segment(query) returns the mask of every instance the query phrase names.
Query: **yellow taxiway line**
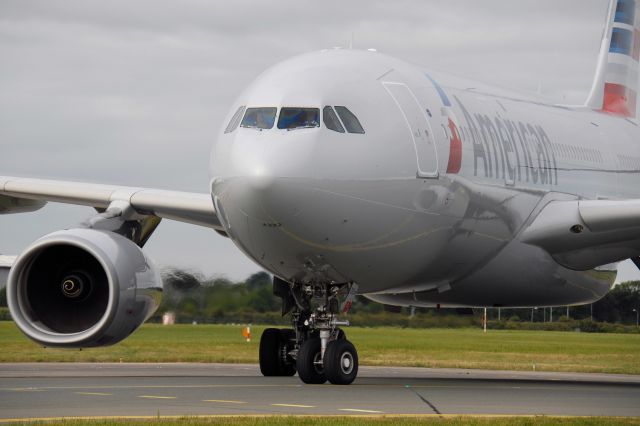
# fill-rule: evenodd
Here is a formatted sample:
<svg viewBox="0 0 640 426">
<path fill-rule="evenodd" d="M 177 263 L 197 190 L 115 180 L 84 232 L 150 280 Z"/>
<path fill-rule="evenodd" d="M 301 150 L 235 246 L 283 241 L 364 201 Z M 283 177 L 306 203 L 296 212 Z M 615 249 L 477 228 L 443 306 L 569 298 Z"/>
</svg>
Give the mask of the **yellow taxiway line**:
<svg viewBox="0 0 640 426">
<path fill-rule="evenodd" d="M 278 403 L 274 403 L 270 405 L 272 406 L 285 407 L 304 408 L 315 408 L 315 406 L 307 405 L 292 404 Z"/>
<path fill-rule="evenodd" d="M 114 394 L 110 393 L 91 392 L 74 392 L 77 394 L 81 395 L 100 396 L 111 396 Z"/>
<path fill-rule="evenodd" d="M 226 400 L 221 400 L 209 399 L 207 400 L 202 400 L 202 402 L 208 402 L 221 403 L 240 404 L 245 404 L 248 402 L 244 401 Z"/>
<path fill-rule="evenodd" d="M 139 398 L 154 399 L 177 399 L 177 397 L 173 396 L 163 396 L 145 395 L 141 395 L 137 397 Z"/>
</svg>

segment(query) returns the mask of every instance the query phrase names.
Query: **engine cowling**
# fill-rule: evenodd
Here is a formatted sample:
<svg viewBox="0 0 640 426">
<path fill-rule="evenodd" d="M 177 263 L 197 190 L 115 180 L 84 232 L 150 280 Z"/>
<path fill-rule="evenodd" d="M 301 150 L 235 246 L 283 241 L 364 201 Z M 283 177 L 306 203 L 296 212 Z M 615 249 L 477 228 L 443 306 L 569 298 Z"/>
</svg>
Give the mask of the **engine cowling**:
<svg viewBox="0 0 640 426">
<path fill-rule="evenodd" d="M 21 331 L 31 339 L 44 346 L 76 348 L 103 346 L 114 344 L 127 337 L 155 312 L 160 303 L 162 295 L 162 281 L 156 268 L 139 247 L 131 241 L 116 233 L 89 229 L 73 229 L 52 233 L 38 240 L 26 249 L 16 260 L 10 272 L 7 285 L 7 300 L 13 319 Z"/>
</svg>

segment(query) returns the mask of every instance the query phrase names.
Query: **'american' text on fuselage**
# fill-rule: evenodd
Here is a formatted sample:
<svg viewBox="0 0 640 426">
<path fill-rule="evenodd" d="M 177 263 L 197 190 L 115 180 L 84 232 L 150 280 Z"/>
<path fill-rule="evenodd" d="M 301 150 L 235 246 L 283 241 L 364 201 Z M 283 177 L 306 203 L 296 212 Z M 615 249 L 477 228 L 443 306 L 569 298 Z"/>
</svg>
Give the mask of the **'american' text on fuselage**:
<svg viewBox="0 0 640 426">
<path fill-rule="evenodd" d="M 484 177 L 490 178 L 503 179 L 508 182 L 530 182 L 543 185 L 558 185 L 558 175 L 556 158 L 551 146 L 551 142 L 542 126 L 519 122 L 497 116 L 492 118 L 485 114 L 477 113 L 471 114 L 460 100 L 454 96 L 463 114 L 466 125 L 466 131 L 473 145 L 474 165 L 474 175 L 479 176 L 478 166 L 481 165 L 484 172 Z"/>
</svg>

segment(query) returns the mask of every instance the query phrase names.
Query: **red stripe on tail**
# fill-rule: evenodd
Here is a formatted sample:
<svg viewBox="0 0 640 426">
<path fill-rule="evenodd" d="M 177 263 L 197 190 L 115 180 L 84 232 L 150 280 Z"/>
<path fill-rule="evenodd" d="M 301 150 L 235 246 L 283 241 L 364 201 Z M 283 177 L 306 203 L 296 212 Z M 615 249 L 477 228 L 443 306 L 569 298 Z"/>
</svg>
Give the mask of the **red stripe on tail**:
<svg viewBox="0 0 640 426">
<path fill-rule="evenodd" d="M 636 94 L 633 90 L 629 89 L 622 85 L 611 83 L 605 83 L 604 98 L 603 106 L 602 110 L 613 114 L 628 117 L 634 117 L 636 113 Z"/>
</svg>

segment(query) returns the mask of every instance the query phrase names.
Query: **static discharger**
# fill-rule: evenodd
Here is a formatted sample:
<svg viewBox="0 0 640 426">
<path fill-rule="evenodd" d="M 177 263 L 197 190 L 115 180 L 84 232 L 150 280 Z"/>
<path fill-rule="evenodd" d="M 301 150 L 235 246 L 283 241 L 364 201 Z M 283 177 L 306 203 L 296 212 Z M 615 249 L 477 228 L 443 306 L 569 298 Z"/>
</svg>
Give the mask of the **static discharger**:
<svg viewBox="0 0 640 426">
<path fill-rule="evenodd" d="M 251 340 L 251 331 L 250 326 L 249 326 L 242 328 L 242 335 L 246 340 L 246 342 L 250 342 Z"/>
</svg>

